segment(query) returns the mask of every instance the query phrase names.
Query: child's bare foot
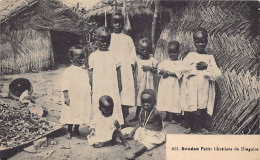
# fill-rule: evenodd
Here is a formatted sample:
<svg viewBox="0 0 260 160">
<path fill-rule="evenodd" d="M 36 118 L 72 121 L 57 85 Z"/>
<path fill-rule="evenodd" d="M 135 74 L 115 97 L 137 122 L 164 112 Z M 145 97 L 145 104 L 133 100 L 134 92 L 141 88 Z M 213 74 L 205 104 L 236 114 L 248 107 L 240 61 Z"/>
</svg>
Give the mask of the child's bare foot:
<svg viewBox="0 0 260 160">
<path fill-rule="evenodd" d="M 128 143 L 126 144 L 125 145 L 125 150 L 127 150 L 131 149 L 131 147 Z"/>
<path fill-rule="evenodd" d="M 192 132 L 191 129 L 192 128 L 188 128 L 182 132 L 185 132 L 183 133 L 190 134 Z"/>
<path fill-rule="evenodd" d="M 70 132 L 68 132 L 65 136 L 66 139 L 71 140 L 72 136 L 72 133 Z"/>
<path fill-rule="evenodd" d="M 135 158 L 135 154 L 132 152 L 126 152 L 125 155 L 126 159 L 129 160 L 134 160 Z"/>
<path fill-rule="evenodd" d="M 93 143 L 93 147 L 96 148 L 100 148 L 104 146 L 104 143 L 100 143 L 102 142 L 94 144 Z"/>
<path fill-rule="evenodd" d="M 208 129 L 203 128 L 201 129 L 201 133 L 207 135 L 205 134 L 209 134 L 212 133 L 207 130 Z"/>
<path fill-rule="evenodd" d="M 178 122 L 174 120 L 172 120 L 171 119 L 170 124 L 178 124 Z"/>
</svg>

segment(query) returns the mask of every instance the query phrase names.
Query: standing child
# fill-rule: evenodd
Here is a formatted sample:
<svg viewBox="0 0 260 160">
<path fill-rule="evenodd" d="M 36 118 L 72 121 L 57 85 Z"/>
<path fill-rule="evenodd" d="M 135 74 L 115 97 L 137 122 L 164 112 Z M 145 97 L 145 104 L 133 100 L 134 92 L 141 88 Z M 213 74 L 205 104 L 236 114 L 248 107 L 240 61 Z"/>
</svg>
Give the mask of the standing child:
<svg viewBox="0 0 260 160">
<path fill-rule="evenodd" d="M 133 73 L 135 69 L 136 50 L 133 41 L 131 37 L 122 33 L 122 30 L 124 26 L 124 18 L 122 14 L 118 12 L 113 15 L 112 21 L 113 33 L 111 36 L 111 44 L 110 48 L 109 48 L 119 61 L 121 65 L 121 69 L 122 85 L 122 90 L 120 94 L 122 109 L 124 120 L 126 123 L 126 118 L 129 114 L 129 108 L 134 106 L 135 104 L 135 96 L 134 77 Z"/>
<path fill-rule="evenodd" d="M 171 121 L 171 123 L 178 123 L 172 117 L 176 114 L 180 114 L 181 112 L 180 99 L 181 93 L 180 80 L 182 76 L 181 69 L 182 61 L 178 60 L 180 43 L 176 41 L 170 41 L 168 45 L 168 51 L 169 57 L 170 59 L 165 60 L 161 63 L 158 66 L 158 72 L 161 77 L 159 84 L 158 91 L 158 98 L 157 109 L 160 111 L 166 111 L 166 116 L 165 120 Z"/>
<path fill-rule="evenodd" d="M 130 139 L 134 138 L 137 141 L 141 143 L 141 144 L 142 145 L 132 152 L 127 153 L 126 156 L 127 159 L 134 159 L 146 151 L 151 149 L 165 142 L 166 136 L 165 132 L 163 128 L 163 123 L 162 118 L 158 111 L 155 107 L 156 103 L 156 95 L 154 91 L 150 89 L 147 89 L 142 92 L 141 97 L 142 110 L 141 110 L 139 122 L 134 128 L 129 127 L 122 130 L 122 133 L 126 133 L 127 137 Z"/>
<path fill-rule="evenodd" d="M 65 70 L 63 76 L 62 85 L 62 89 L 64 97 L 64 101 L 65 105 L 62 110 L 61 115 L 60 122 L 64 124 L 68 124 L 68 129 L 69 133 L 67 137 L 69 139 L 71 139 L 73 135 L 80 135 L 79 129 L 79 125 L 85 123 L 89 123 L 90 119 L 91 111 L 91 93 L 90 95 L 91 90 L 90 86 L 88 82 L 89 79 L 87 71 L 81 67 L 84 63 L 84 56 L 82 48 L 77 46 L 75 47 L 71 47 L 69 51 L 69 57 L 72 65 Z M 73 123 L 75 125 L 73 133 L 72 131 Z"/>
<path fill-rule="evenodd" d="M 215 99 L 215 82 L 216 78 L 220 76 L 221 72 L 216 63 L 214 56 L 207 53 L 205 50 L 208 40 L 208 36 L 207 31 L 203 28 L 199 28 L 193 35 L 194 44 L 196 48 L 196 52 L 191 52 L 185 57 L 183 61 L 188 71 L 185 74 L 182 88 L 185 93 L 184 100 L 185 104 L 184 105 L 184 109 L 188 122 L 189 126 L 185 133 L 198 132 L 202 132 L 203 134 L 207 134 L 206 126 L 207 120 L 206 118 L 207 114 L 211 115 L 212 117 L 214 105 Z"/>
<path fill-rule="evenodd" d="M 123 135 L 120 130 L 120 126 L 117 120 L 116 120 L 112 117 L 114 105 L 113 100 L 110 96 L 104 95 L 99 100 L 99 109 L 102 115 L 98 117 L 96 116 L 93 120 L 90 127 L 90 131 L 91 131 L 90 135 L 88 135 L 88 140 L 89 144 L 94 146 L 96 148 L 104 147 L 113 145 L 116 143 L 116 139 L 117 137 L 122 141 L 124 145 L 126 150 L 131 148 L 130 146 L 123 136 Z"/>
<path fill-rule="evenodd" d="M 150 54 L 151 46 L 149 40 L 146 38 L 144 38 L 140 40 L 138 46 L 139 57 L 137 57 L 137 100 L 136 98 L 137 105 L 136 103 L 137 107 L 135 116 L 133 119 L 129 120 L 130 122 L 138 120 L 141 108 L 141 93 L 146 89 L 154 89 L 154 85 L 153 76 L 157 71 L 157 63 L 158 63 L 156 59 L 150 56 Z"/>
<path fill-rule="evenodd" d="M 107 95 L 111 96 L 114 102 L 114 111 L 112 116 L 119 121 L 120 125 L 124 124 L 123 116 L 121 108 L 120 98 L 119 91 L 122 87 L 121 85 L 120 64 L 118 61 L 109 49 L 111 37 L 111 34 L 108 28 L 104 27 L 101 27 L 97 29 L 98 47 L 99 49 L 90 55 L 89 59 L 90 81 L 92 88 L 93 93 L 92 98 L 93 116 L 100 116 L 99 107 L 99 98 L 103 95 Z"/>
</svg>

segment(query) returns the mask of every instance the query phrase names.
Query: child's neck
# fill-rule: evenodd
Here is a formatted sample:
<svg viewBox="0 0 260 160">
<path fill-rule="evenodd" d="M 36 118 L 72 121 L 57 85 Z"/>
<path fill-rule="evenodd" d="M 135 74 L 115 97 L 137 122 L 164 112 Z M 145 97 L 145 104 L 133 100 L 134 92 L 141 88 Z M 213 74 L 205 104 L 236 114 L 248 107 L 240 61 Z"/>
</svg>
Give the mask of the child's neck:
<svg viewBox="0 0 260 160">
<path fill-rule="evenodd" d="M 196 52 L 200 54 L 207 54 L 206 50 L 197 50 Z"/>
</svg>

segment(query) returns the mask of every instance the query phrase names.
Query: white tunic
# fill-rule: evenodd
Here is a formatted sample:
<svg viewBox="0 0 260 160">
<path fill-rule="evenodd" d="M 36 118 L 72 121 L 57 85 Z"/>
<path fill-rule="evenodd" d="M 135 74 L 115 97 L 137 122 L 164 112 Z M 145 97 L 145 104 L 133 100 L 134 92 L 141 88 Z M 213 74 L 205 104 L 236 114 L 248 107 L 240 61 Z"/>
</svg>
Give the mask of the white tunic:
<svg viewBox="0 0 260 160">
<path fill-rule="evenodd" d="M 111 36 L 111 44 L 109 49 L 110 49 L 115 56 L 115 57 L 119 59 L 121 64 L 121 68 L 122 86 L 122 90 L 120 94 L 121 98 L 121 104 L 124 105 L 134 106 L 135 104 L 135 94 L 134 81 L 132 69 L 131 64 L 135 64 L 136 52 L 135 47 L 133 41 L 131 37 L 122 33 L 118 34 L 114 33 Z"/>
<path fill-rule="evenodd" d="M 94 128 L 95 130 L 94 135 L 88 135 L 88 141 L 89 145 L 92 145 L 96 143 L 102 142 L 106 142 L 113 139 L 112 138 L 113 132 L 114 132 L 116 128 L 114 124 L 115 121 L 113 117 L 111 115 L 110 117 L 98 116 L 99 117 L 95 117 L 91 123 L 90 128 Z"/>
<path fill-rule="evenodd" d="M 184 98 L 183 102 L 183 107 L 184 111 L 195 111 L 198 109 L 207 109 L 208 114 L 211 115 L 213 114 L 214 105 L 215 97 L 215 82 L 216 78 L 220 76 L 221 72 L 219 68 L 217 67 L 214 56 L 212 55 L 199 54 L 196 52 L 190 52 L 183 60 L 185 65 L 187 69 L 185 73 L 185 74 L 182 87 Z M 206 70 L 197 70 L 196 68 L 196 64 L 202 61 L 209 65 L 208 66 Z M 188 76 L 190 75 L 196 75 L 194 76 Z M 208 78 L 206 77 L 204 76 L 208 76 Z"/>
<path fill-rule="evenodd" d="M 158 73 L 162 70 L 164 70 L 175 73 L 176 74 L 178 78 L 169 76 L 170 77 L 165 78 L 164 80 L 162 76 L 161 76 L 158 88 L 157 108 L 160 111 L 166 111 L 174 113 L 181 113 L 181 104 L 180 106 L 181 92 L 180 82 L 179 80 L 182 76 L 181 72 L 182 68 L 182 61 L 180 60 L 175 61 L 169 60 L 164 60 L 163 62 L 158 65 Z"/>
<path fill-rule="evenodd" d="M 62 87 L 62 91 L 68 90 L 68 94 L 70 101 L 70 106 L 67 106 L 65 103 L 62 107 L 60 122 L 63 124 L 81 124 L 85 123 L 89 124 L 91 117 L 91 88 L 89 84 L 89 79 L 88 72 L 84 69 L 77 66 L 71 65 L 70 67 L 66 68 L 63 74 Z M 62 95 L 63 101 L 64 102 L 64 95 Z"/>
<path fill-rule="evenodd" d="M 154 85 L 153 74 L 151 71 L 144 72 L 142 68 L 143 65 L 156 68 L 158 63 L 156 59 L 152 57 L 146 60 L 142 60 L 141 58 L 137 57 L 137 90 L 138 94 L 137 99 L 137 106 L 141 106 L 141 102 L 140 97 L 142 92 L 146 89 L 154 89 Z"/>
<path fill-rule="evenodd" d="M 104 95 L 108 95 L 112 98 L 114 103 L 113 118 L 117 120 L 120 124 L 124 124 L 122 112 L 118 85 L 117 73 L 117 69 L 120 65 L 119 61 L 115 58 L 111 52 L 112 51 L 103 51 L 97 50 L 89 56 L 89 69 L 93 69 L 93 84 L 92 89 L 93 93 L 92 98 L 93 116 L 100 116 L 101 114 L 100 110 L 99 109 L 99 98 Z"/>
</svg>

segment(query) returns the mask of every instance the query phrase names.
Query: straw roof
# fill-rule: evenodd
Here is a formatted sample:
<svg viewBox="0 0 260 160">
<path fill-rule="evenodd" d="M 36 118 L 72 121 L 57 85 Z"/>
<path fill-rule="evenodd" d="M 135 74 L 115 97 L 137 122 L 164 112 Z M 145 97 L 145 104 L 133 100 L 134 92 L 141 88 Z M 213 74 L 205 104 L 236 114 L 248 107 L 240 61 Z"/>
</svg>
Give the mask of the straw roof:
<svg viewBox="0 0 260 160">
<path fill-rule="evenodd" d="M 154 10 L 151 4 L 152 3 L 147 3 L 146 0 L 126 0 L 126 5 L 127 13 L 131 16 L 144 14 L 151 15 L 153 14 L 153 10 Z M 115 8 L 114 5 L 114 0 L 100 0 L 93 8 L 87 11 L 86 18 L 88 18 L 94 16 L 100 16 L 100 15 L 105 13 L 106 12 L 110 14 L 112 14 L 113 13 Z M 118 10 L 121 10 L 123 6 L 123 0 L 117 0 L 117 6 Z"/>
<path fill-rule="evenodd" d="M 89 27 L 86 22 L 85 23 L 82 17 L 74 11 L 68 7 L 58 0 L 2 0 L 0 10 L 1 14 L 0 18 L 1 20 L 1 24 L 7 24 L 15 29 L 26 28 L 43 29 L 48 30 L 65 31 L 70 32 L 79 33 L 87 31 Z"/>
</svg>

